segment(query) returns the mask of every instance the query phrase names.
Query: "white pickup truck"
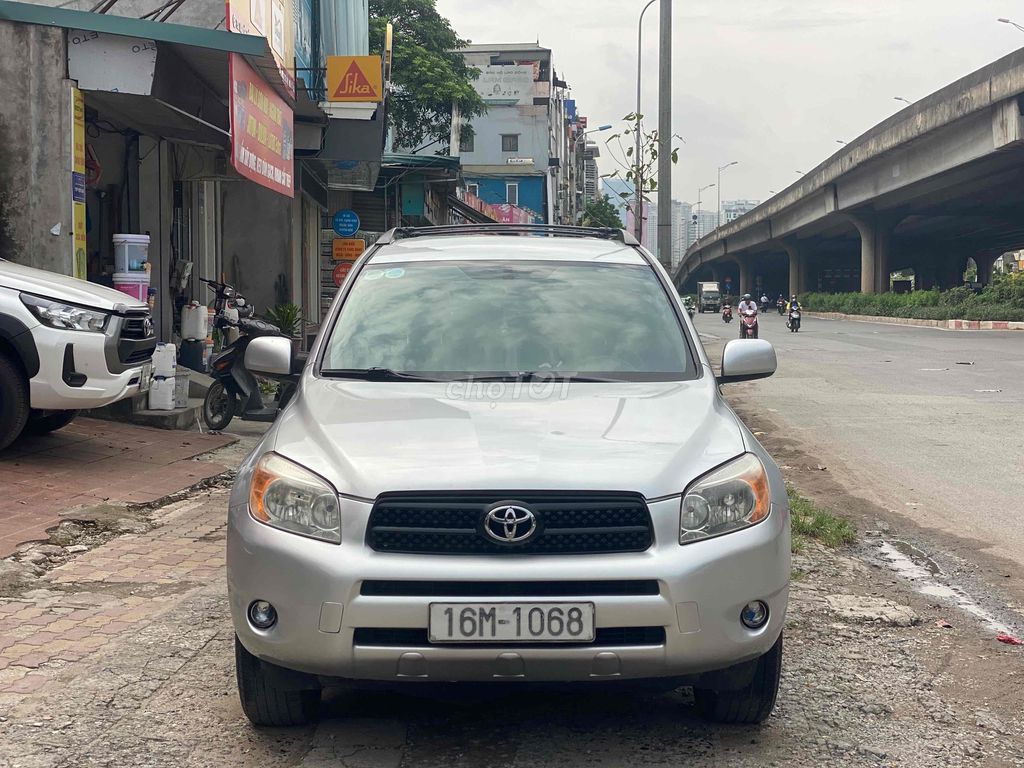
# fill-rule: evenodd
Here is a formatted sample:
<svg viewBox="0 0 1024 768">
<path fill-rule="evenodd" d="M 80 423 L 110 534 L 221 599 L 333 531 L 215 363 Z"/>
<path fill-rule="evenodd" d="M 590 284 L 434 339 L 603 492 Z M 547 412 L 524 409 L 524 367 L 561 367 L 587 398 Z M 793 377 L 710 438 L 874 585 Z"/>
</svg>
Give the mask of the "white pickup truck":
<svg viewBox="0 0 1024 768">
<path fill-rule="evenodd" d="M 24 433 L 38 434 L 49 432 L 67 425 L 81 409 L 99 408 L 149 388 L 152 355 L 156 342 L 149 306 L 122 293 L 104 286 L 0 259 L 0 451 Z"/>
</svg>

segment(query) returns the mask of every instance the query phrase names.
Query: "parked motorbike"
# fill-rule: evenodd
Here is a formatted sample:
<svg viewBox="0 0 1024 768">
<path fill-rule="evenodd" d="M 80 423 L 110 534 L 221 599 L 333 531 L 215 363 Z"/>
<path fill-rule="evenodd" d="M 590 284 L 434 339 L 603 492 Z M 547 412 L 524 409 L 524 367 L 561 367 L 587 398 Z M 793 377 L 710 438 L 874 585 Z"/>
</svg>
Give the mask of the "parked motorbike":
<svg viewBox="0 0 1024 768">
<path fill-rule="evenodd" d="M 798 309 L 791 309 L 788 318 L 787 326 L 791 332 L 799 332 L 801 321 L 801 311 Z"/>
<path fill-rule="evenodd" d="M 215 294 L 215 327 L 220 329 L 226 345 L 211 361 L 210 372 L 214 380 L 205 397 L 203 407 L 203 418 L 209 429 L 217 431 L 225 429 L 235 416 L 244 420 L 272 422 L 294 392 L 294 382 L 289 379 L 279 381 L 276 398 L 268 404 L 264 402 L 258 380 L 244 365 L 245 350 L 252 339 L 261 336 L 284 336 L 279 328 L 265 321 L 253 318 L 254 309 L 233 287 L 225 283 L 201 278 Z"/>
<path fill-rule="evenodd" d="M 722 310 L 722 318 L 723 322 L 727 323 L 731 322 L 733 318 L 733 314 L 732 309 L 730 305 L 725 305 Z"/>
<path fill-rule="evenodd" d="M 742 314 L 740 328 L 740 338 L 757 339 L 759 334 L 758 319 L 758 311 L 751 309 L 747 309 Z"/>
</svg>

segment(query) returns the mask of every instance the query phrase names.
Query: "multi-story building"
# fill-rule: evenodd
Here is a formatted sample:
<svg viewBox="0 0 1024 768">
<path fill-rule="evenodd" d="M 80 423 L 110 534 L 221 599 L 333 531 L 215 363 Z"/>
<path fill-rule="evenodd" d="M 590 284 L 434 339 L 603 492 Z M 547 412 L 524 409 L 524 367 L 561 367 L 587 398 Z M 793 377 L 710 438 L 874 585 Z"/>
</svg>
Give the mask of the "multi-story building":
<svg viewBox="0 0 1024 768">
<path fill-rule="evenodd" d="M 577 190 L 585 188 L 586 178 L 576 178 L 578 166 L 575 158 L 580 128 L 567 83 L 559 79 L 552 66 L 552 50 L 531 43 L 514 44 L 470 45 L 462 51 L 466 61 L 481 72 L 474 85 L 488 107 L 487 113 L 472 120 L 473 136 L 463 140 L 457 151 L 469 190 L 489 204 L 513 204 L 532 212 L 537 222 L 574 222 L 577 212 Z M 582 162 L 585 177 L 588 163 Z"/>
<path fill-rule="evenodd" d="M 689 221 L 689 225 L 686 238 L 687 248 L 697 240 L 714 230 L 717 225 L 717 214 L 713 211 L 695 210 L 691 210 Z"/>
<path fill-rule="evenodd" d="M 728 200 L 722 202 L 722 224 L 730 222 L 750 211 L 757 207 L 761 202 L 757 200 L 742 199 L 744 200 Z"/>
<path fill-rule="evenodd" d="M 687 231 L 692 209 L 692 205 L 684 201 L 673 200 L 672 207 L 672 247 L 671 262 L 673 269 L 681 261 L 687 246 Z"/>
</svg>

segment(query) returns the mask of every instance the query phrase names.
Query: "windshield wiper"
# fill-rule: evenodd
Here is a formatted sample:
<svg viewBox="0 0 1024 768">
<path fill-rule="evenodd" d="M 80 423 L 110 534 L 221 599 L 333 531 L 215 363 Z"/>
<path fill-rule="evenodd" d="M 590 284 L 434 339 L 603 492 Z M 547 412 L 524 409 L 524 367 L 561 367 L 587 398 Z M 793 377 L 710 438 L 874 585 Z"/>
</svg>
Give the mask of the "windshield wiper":
<svg viewBox="0 0 1024 768">
<path fill-rule="evenodd" d="M 470 375 L 458 380 L 488 382 L 545 381 L 592 383 L 621 383 L 621 379 L 615 379 L 545 371 L 525 371 L 488 375 Z"/>
<path fill-rule="evenodd" d="M 319 372 L 325 377 L 348 378 L 375 381 L 400 380 L 423 381 L 439 381 L 436 379 L 406 372 L 398 371 L 384 367 L 371 367 L 369 368 L 324 368 Z"/>
</svg>

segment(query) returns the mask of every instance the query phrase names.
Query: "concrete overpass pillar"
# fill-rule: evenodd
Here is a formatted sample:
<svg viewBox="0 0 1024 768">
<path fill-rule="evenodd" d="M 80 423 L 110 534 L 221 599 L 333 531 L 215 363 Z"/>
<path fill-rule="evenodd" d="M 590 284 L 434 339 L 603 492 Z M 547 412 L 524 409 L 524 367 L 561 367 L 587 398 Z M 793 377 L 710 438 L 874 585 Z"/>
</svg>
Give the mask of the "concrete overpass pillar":
<svg viewBox="0 0 1024 768">
<path fill-rule="evenodd" d="M 790 295 L 800 294 L 804 289 L 802 284 L 805 272 L 804 258 L 798 249 L 795 243 L 783 243 L 783 247 L 788 255 L 789 267 L 789 274 L 788 287 Z"/>
<path fill-rule="evenodd" d="M 887 292 L 889 288 L 890 262 L 890 254 L 893 232 L 901 219 L 893 217 L 850 215 L 850 219 L 857 229 L 861 240 L 861 293 Z"/>
<path fill-rule="evenodd" d="M 977 266 L 977 280 L 984 286 L 990 285 L 992 278 L 992 272 L 997 255 L 993 254 L 989 254 L 984 254 L 976 255 L 973 257 Z"/>
<path fill-rule="evenodd" d="M 753 292 L 753 277 L 751 265 L 748 259 L 738 259 L 739 271 L 739 287 L 738 292 L 741 297 L 744 293 Z"/>
</svg>

